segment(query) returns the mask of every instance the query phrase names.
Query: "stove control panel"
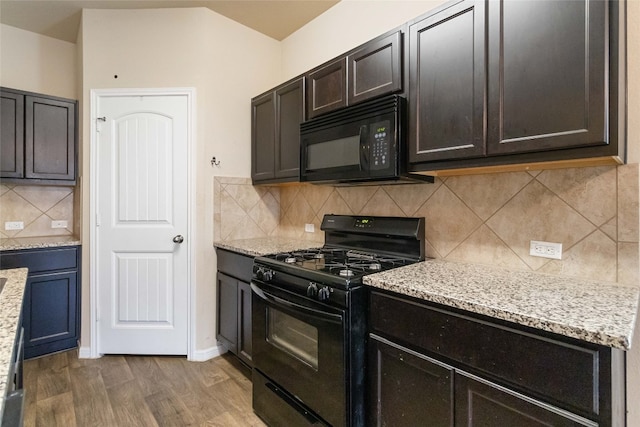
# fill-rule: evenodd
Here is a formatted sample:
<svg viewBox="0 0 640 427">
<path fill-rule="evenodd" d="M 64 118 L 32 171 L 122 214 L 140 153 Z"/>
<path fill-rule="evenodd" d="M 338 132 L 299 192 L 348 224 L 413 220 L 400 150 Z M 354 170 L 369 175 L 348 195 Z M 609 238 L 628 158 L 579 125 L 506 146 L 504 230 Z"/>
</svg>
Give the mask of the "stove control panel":
<svg viewBox="0 0 640 427">
<path fill-rule="evenodd" d="M 316 283 L 317 282 L 309 282 L 307 289 L 307 296 L 311 298 L 316 299 L 319 301 L 325 301 L 329 299 L 330 295 L 334 290 L 328 286 Z"/>
</svg>

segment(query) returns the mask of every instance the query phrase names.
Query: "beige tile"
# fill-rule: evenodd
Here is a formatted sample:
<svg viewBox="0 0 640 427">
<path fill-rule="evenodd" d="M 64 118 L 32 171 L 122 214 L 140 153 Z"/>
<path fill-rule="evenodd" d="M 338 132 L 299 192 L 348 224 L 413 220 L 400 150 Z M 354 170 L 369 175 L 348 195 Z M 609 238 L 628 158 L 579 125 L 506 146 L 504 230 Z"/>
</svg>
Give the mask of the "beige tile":
<svg viewBox="0 0 640 427">
<path fill-rule="evenodd" d="M 221 193 L 220 201 L 221 217 L 221 228 L 219 237 L 223 240 L 229 240 L 231 234 L 236 228 L 248 215 L 236 201 L 224 189 Z"/>
<path fill-rule="evenodd" d="M 300 185 L 293 185 L 287 186 L 282 188 L 280 194 L 280 205 L 282 211 L 286 211 L 291 205 L 298 195 L 300 191 L 301 187 Z"/>
<path fill-rule="evenodd" d="M 268 191 L 264 188 L 258 187 L 254 187 L 250 185 L 243 185 L 231 184 L 226 186 L 224 191 L 231 196 L 241 208 L 247 212 L 250 210 L 259 202 L 262 195 Z"/>
<path fill-rule="evenodd" d="M 366 212 L 362 212 L 364 207 L 372 196 L 374 195 L 379 188 L 378 186 L 357 186 L 355 187 L 337 187 L 336 190 L 349 206 L 354 214 L 359 214 L 363 213 L 367 214 Z"/>
<path fill-rule="evenodd" d="M 19 186 L 13 189 L 18 194 L 27 201 L 43 212 L 45 212 L 58 203 L 63 199 L 73 192 L 73 188 L 66 187 L 29 186 Z"/>
<path fill-rule="evenodd" d="M 246 216 L 242 218 L 235 228 L 228 236 L 228 240 L 243 239 L 264 237 L 268 237 L 263 231 L 252 219 Z"/>
<path fill-rule="evenodd" d="M 442 184 L 442 180 L 438 180 L 433 184 L 418 184 L 396 185 L 387 185 L 381 187 L 397 205 L 403 212 L 403 216 L 414 216 L 415 213 L 438 188 Z"/>
<path fill-rule="evenodd" d="M 380 186 L 378 189 L 361 210 L 360 214 L 364 215 L 385 216 L 406 216 L 404 213 L 389 196 Z"/>
<path fill-rule="evenodd" d="M 19 231 L 16 235 L 16 237 L 30 237 L 68 235 L 72 235 L 72 231 L 66 228 L 58 229 L 51 229 L 51 218 L 43 214 L 34 221 L 25 226 L 24 230 Z"/>
<path fill-rule="evenodd" d="M 55 220 L 64 220 L 68 221 L 68 227 L 71 232 L 73 225 L 74 196 L 73 192 L 66 197 L 46 212 L 49 217 Z"/>
<path fill-rule="evenodd" d="M 528 265 L 521 259 L 485 225 L 482 226 L 450 253 L 446 258 L 446 260 L 493 265 L 526 270 L 529 270 Z"/>
<path fill-rule="evenodd" d="M 613 240 L 617 242 L 617 217 L 613 216 L 615 217 L 612 218 L 600 227 L 600 230 Z"/>
<path fill-rule="evenodd" d="M 425 256 L 428 258 L 441 259 L 443 258 L 431 243 L 427 240 L 425 240 Z"/>
<path fill-rule="evenodd" d="M 551 274 L 614 282 L 616 281 L 617 271 L 617 247 L 616 243 L 599 230 L 596 231 L 569 249 L 563 252 L 563 260 L 553 260 L 538 270 L 538 271 Z"/>
<path fill-rule="evenodd" d="M 537 177 L 541 172 L 542 174 L 542 170 L 534 170 L 532 171 L 528 171 L 526 172 L 532 176 L 533 177 Z"/>
<path fill-rule="evenodd" d="M 278 187 L 272 186 L 274 187 L 268 187 L 268 190 L 277 202 L 280 204 L 281 192 L 280 188 Z"/>
<path fill-rule="evenodd" d="M 252 185 L 252 181 L 251 178 L 239 177 L 233 177 L 219 176 L 215 178 L 222 184 L 225 185 L 231 184 L 240 185 Z"/>
<path fill-rule="evenodd" d="M 297 197 L 295 198 L 292 203 L 286 211 L 285 216 L 290 220 L 292 224 L 297 226 L 300 225 L 304 226 L 305 223 L 310 223 L 314 219 L 315 214 L 309 204 L 303 196 L 299 192 Z"/>
<path fill-rule="evenodd" d="M 2 184 L 0 184 L 0 185 L 0 196 L 4 194 L 8 191 L 11 189 L 6 185 Z"/>
<path fill-rule="evenodd" d="M 213 209 L 214 215 L 220 213 L 220 205 L 221 189 L 221 185 L 219 180 L 216 176 L 214 179 L 213 188 Z"/>
<path fill-rule="evenodd" d="M 595 226 L 570 207 L 557 196 L 537 181 L 532 181 L 491 218 L 486 223 L 497 236 L 502 240 L 522 259 L 535 271 L 547 262 L 544 258 L 529 256 L 530 240 L 538 240 L 562 243 L 565 248 L 569 248 L 595 230 Z"/>
<path fill-rule="evenodd" d="M 266 235 L 270 235 L 278 225 L 280 217 L 280 205 L 270 192 L 267 192 L 257 204 L 249 211 L 248 215 L 260 228 Z"/>
<path fill-rule="evenodd" d="M 578 212 L 598 226 L 602 225 L 616 214 L 616 167 L 605 166 L 607 167 L 594 167 L 545 170 L 536 179 L 547 187 Z"/>
<path fill-rule="evenodd" d="M 639 183 L 639 164 L 629 164 L 617 167 L 618 187 L 618 241 L 623 242 L 639 242 L 639 198 L 640 194 Z"/>
<path fill-rule="evenodd" d="M 316 214 L 319 219 L 322 219 L 325 214 L 352 215 L 354 214 L 346 202 L 337 191 L 333 191 L 328 198 L 325 203 Z"/>
<path fill-rule="evenodd" d="M 640 287 L 640 269 L 639 246 L 637 242 L 629 243 L 623 242 L 618 244 L 618 262 L 617 281 L 618 283 L 634 287 Z"/>
<path fill-rule="evenodd" d="M 317 213 L 325 203 L 329 197 L 334 191 L 334 187 L 318 185 L 306 185 L 301 188 L 300 193 L 306 200 L 308 202 L 314 213 Z"/>
<path fill-rule="evenodd" d="M 502 173 L 454 177 L 450 177 L 446 184 L 453 192 L 483 220 L 487 219 L 497 211 L 510 199 L 533 179 L 527 172 L 514 172 L 512 173 Z"/>
<path fill-rule="evenodd" d="M 426 238 L 439 254 L 439 258 L 448 256 L 450 252 L 467 238 L 476 229 L 481 225 L 481 219 L 465 205 L 460 200 L 449 188 L 444 185 L 439 188 L 427 202 L 416 212 L 416 216 L 424 216 L 426 220 Z"/>
<path fill-rule="evenodd" d="M 22 221 L 26 227 L 29 224 L 36 220 L 42 213 L 41 211 L 25 200 L 13 191 L 9 191 L 0 197 L 0 226 L 4 229 L 4 223 L 8 221 Z M 21 230 L 4 230 L 4 232 L 7 236 L 15 236 Z"/>
<path fill-rule="evenodd" d="M 289 218 L 285 216 L 286 217 L 281 217 L 280 225 L 277 230 L 277 236 L 291 238 L 301 238 L 304 228 L 301 228 L 293 224 Z"/>
<path fill-rule="evenodd" d="M 213 215 L 214 229 L 214 241 L 220 240 L 222 239 L 221 226 L 221 222 L 222 222 L 220 213 L 214 213 Z"/>
</svg>

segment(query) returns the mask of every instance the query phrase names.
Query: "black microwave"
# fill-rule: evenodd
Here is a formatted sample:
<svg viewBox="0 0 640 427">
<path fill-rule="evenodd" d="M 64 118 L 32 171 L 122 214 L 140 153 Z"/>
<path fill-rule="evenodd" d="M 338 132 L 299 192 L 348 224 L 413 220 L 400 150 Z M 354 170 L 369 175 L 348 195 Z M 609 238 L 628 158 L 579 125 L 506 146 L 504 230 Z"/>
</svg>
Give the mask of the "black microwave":
<svg viewBox="0 0 640 427">
<path fill-rule="evenodd" d="M 300 165 L 300 182 L 343 184 L 361 184 L 383 182 L 391 183 L 414 180 L 433 182 L 433 177 L 407 174 L 406 129 L 406 100 L 397 94 L 345 108 L 307 121 L 300 125 L 301 160 Z"/>
</svg>

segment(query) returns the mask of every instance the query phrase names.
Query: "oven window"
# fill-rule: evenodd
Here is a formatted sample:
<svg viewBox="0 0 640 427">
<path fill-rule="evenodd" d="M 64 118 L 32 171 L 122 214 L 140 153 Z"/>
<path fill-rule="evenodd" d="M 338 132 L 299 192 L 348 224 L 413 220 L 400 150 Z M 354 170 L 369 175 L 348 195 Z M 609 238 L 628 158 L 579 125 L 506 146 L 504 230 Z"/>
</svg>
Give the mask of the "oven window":
<svg viewBox="0 0 640 427">
<path fill-rule="evenodd" d="M 360 135 L 312 144 L 307 147 L 307 169 L 312 170 L 316 170 L 336 167 L 360 165 L 360 156 L 359 152 L 360 146 Z"/>
<path fill-rule="evenodd" d="M 271 344 L 306 364 L 316 370 L 318 369 L 318 330 L 313 326 L 299 320 L 278 310 L 268 307 L 267 312 L 268 321 L 267 324 L 267 341 Z"/>
</svg>

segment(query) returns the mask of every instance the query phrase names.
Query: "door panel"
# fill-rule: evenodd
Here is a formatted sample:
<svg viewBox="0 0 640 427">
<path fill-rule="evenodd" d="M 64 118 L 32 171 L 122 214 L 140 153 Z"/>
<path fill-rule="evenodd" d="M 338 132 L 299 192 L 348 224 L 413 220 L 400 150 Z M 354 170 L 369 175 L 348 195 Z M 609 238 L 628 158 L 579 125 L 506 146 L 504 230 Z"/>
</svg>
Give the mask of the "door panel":
<svg viewBox="0 0 640 427">
<path fill-rule="evenodd" d="M 24 172 L 24 99 L 23 95 L 3 91 L 1 95 L 0 116 L 1 116 L 0 131 L 0 176 L 3 178 L 24 178 Z"/>
<path fill-rule="evenodd" d="M 99 326 L 99 353 L 187 355 L 187 294 L 188 290 L 187 275 L 188 270 L 187 245 L 173 242 L 174 236 L 187 234 L 187 96 L 149 96 L 130 97 L 102 97 L 99 102 L 99 116 L 107 117 L 99 130 L 98 199 L 99 224 L 98 228 Z"/>
</svg>

